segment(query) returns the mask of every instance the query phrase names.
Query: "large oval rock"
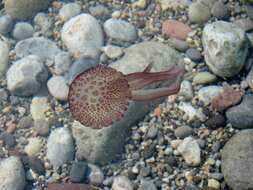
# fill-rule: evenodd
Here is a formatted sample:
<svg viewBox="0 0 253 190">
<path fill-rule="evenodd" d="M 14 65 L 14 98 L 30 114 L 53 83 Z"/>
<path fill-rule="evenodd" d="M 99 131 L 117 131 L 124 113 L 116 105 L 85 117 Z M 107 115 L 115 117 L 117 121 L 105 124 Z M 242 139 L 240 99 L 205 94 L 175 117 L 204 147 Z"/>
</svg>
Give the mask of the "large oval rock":
<svg viewBox="0 0 253 190">
<path fill-rule="evenodd" d="M 232 23 L 222 21 L 218 21 L 211 24 L 206 25 L 203 32 L 203 36 L 202 41 L 203 43 L 205 60 L 212 72 L 219 76 L 224 78 L 227 77 L 231 77 L 239 73 L 244 65 L 245 61 L 248 51 L 249 44 L 245 32 L 241 28 L 236 25 Z"/>
<path fill-rule="evenodd" d="M 48 76 L 48 72 L 46 68 L 42 62 L 37 56 L 34 55 L 30 55 L 26 57 L 13 63 L 9 70 L 7 72 L 7 86 L 10 91 L 11 92 L 15 95 L 20 96 L 29 96 L 35 94 L 41 88 L 42 84 L 46 81 Z"/>
<path fill-rule="evenodd" d="M 104 39 L 103 38 L 103 33 L 101 27 L 96 19 L 92 16 L 88 14 L 81 14 L 79 15 L 74 17 L 64 24 L 64 25 L 61 32 L 61 36 L 64 43 L 67 47 L 70 52 L 71 53 L 76 57 L 85 56 L 89 56 L 94 58 L 99 56 L 100 50 L 98 50 L 102 47 Z"/>
<path fill-rule="evenodd" d="M 52 165 L 56 169 L 62 165 L 73 160 L 74 156 L 74 144 L 72 136 L 70 132 L 67 128 L 58 128 L 51 132 L 51 133 L 48 139 L 47 146 L 47 157 Z"/>
<path fill-rule="evenodd" d="M 222 153 L 222 172 L 224 176 L 225 182 L 234 190 L 248 190 L 253 189 L 253 151 L 252 147 L 253 141 L 253 130 L 251 129 L 249 130 L 244 130 L 238 133 L 229 140 L 224 147 Z"/>
<path fill-rule="evenodd" d="M 125 114 L 124 118 L 113 126 L 98 130 L 91 129 L 82 125 L 78 122 L 74 122 L 72 127 L 73 135 L 75 139 L 78 149 L 78 154 L 81 155 L 91 162 L 99 164 L 105 164 L 111 161 L 116 159 L 118 154 L 120 154 L 124 147 L 124 142 L 128 135 L 132 125 L 142 118 L 150 111 L 162 101 L 165 99 L 163 98 L 154 101 L 140 102 L 131 102 L 129 108 Z M 179 53 L 173 49 L 168 46 L 155 42 L 145 42 L 131 46 L 125 50 L 125 54 L 122 59 L 111 64 L 110 66 L 126 74 L 141 71 L 152 61 L 154 66 L 153 71 L 160 71 L 168 69 L 172 64 L 180 63 L 182 59 Z M 172 81 L 165 81 L 161 84 L 170 83 Z M 154 84 L 157 86 L 158 84 Z"/>
<path fill-rule="evenodd" d="M 226 116 L 228 120 L 228 122 L 232 124 L 232 126 L 239 129 L 252 128 L 253 128 L 253 95 L 245 95 L 243 98 L 242 102 L 240 104 L 230 108 L 226 111 Z"/>
<path fill-rule="evenodd" d="M 15 49 L 16 56 L 20 58 L 24 57 L 28 55 L 36 55 L 42 59 L 42 60 L 51 59 L 49 60 L 54 60 L 55 56 L 59 53 L 61 52 L 61 51 L 54 42 L 50 40 L 43 37 L 33 37 L 21 41 L 16 44 Z"/>
<path fill-rule="evenodd" d="M 0 181 L 1 181 L 0 185 L 0 189 L 3 190 L 23 190 L 25 185 L 25 174 L 22 163 L 21 162 L 17 157 L 10 157 L 5 159 L 0 162 Z"/>
<path fill-rule="evenodd" d="M 22 20 L 30 19 L 37 13 L 42 10 L 47 8 L 51 0 L 11 0 L 5 0 L 5 9 L 8 14 L 13 18 L 15 19 Z"/>
<path fill-rule="evenodd" d="M 3 77 L 8 67 L 9 53 L 9 45 L 5 40 L 0 38 L 0 58 L 1 56 L 0 63 L 0 78 Z"/>
</svg>

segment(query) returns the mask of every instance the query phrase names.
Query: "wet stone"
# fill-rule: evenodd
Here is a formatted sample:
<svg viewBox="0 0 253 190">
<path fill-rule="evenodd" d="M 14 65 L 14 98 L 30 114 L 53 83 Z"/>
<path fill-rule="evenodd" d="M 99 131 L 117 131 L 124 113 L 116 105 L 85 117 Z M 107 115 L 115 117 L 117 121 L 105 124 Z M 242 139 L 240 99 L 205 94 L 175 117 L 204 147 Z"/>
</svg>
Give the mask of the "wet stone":
<svg viewBox="0 0 253 190">
<path fill-rule="evenodd" d="M 5 132 L 1 134 L 0 135 L 0 140 L 1 140 L 3 141 L 5 146 L 9 148 L 13 148 L 16 144 L 16 141 L 14 136 L 13 135 L 6 132 Z"/>
<path fill-rule="evenodd" d="M 32 126 L 33 125 L 33 121 L 32 117 L 28 116 L 25 116 L 21 118 L 19 122 L 17 127 L 23 129 L 24 128 L 28 128 Z"/>
<path fill-rule="evenodd" d="M 43 136 L 47 136 L 49 134 L 50 130 L 49 123 L 48 121 L 43 119 L 38 119 L 40 120 L 36 120 L 34 123 L 35 131 L 36 131 L 38 135 Z"/>
<path fill-rule="evenodd" d="M 72 165 L 70 172 L 70 179 L 71 181 L 76 183 L 77 182 L 82 182 L 85 178 L 85 176 L 88 170 L 88 166 L 87 163 L 83 162 L 74 162 Z"/>
<path fill-rule="evenodd" d="M 45 174 L 45 170 L 43 162 L 39 159 L 35 157 L 30 157 L 29 160 L 29 168 L 31 169 L 36 173 L 40 175 L 44 175 Z"/>
</svg>

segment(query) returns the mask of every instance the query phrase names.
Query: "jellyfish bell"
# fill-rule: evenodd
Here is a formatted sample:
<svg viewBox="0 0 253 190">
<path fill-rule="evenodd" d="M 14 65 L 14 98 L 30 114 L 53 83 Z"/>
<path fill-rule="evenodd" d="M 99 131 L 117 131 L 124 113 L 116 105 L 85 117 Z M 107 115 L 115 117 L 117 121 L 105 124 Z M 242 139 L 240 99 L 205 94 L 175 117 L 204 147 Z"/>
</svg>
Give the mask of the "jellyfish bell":
<svg viewBox="0 0 253 190">
<path fill-rule="evenodd" d="M 120 120 L 124 115 L 128 108 L 130 101 L 148 101 L 170 95 L 175 94 L 180 90 L 181 78 L 185 71 L 180 67 L 175 65 L 166 71 L 158 72 L 150 72 L 153 64 L 149 64 L 143 72 L 136 72 L 125 75 L 113 68 L 101 65 L 88 69 L 77 76 L 70 85 L 70 88 L 68 98 L 70 110 L 74 118 L 75 119 L 85 126 L 98 129 L 112 125 L 116 121 Z M 152 89 L 143 89 L 143 87 L 154 82 L 162 81 L 171 79 L 176 79 L 175 83 L 168 87 L 164 87 Z"/>
</svg>

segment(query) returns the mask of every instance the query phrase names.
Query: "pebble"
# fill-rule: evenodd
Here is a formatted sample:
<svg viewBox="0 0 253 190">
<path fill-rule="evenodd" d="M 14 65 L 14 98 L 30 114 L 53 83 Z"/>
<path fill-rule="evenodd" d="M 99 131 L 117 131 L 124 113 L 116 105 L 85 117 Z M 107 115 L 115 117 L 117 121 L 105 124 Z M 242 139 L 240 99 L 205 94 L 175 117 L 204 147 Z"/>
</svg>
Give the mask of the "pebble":
<svg viewBox="0 0 253 190">
<path fill-rule="evenodd" d="M 13 35 L 14 39 L 19 40 L 17 41 L 22 40 L 32 37 L 34 33 L 34 30 L 32 25 L 26 22 L 18 22 L 15 26 L 13 31 Z"/>
<path fill-rule="evenodd" d="M 28 116 L 25 116 L 23 117 L 19 120 L 17 128 L 23 129 L 32 127 L 33 125 L 33 121 L 32 117 Z"/>
<path fill-rule="evenodd" d="M 39 12 L 41 13 L 36 14 L 36 16 L 34 18 L 34 23 L 35 27 L 38 27 L 40 31 L 44 36 L 49 37 L 52 35 L 53 19 L 50 17 L 45 13 Z"/>
<path fill-rule="evenodd" d="M 36 120 L 44 119 L 45 121 L 46 117 L 45 113 L 49 108 L 49 106 L 48 101 L 46 96 L 34 96 L 31 103 L 30 108 L 30 110 L 33 120 L 37 121 Z"/>
<path fill-rule="evenodd" d="M 115 42 L 134 42 L 137 38 L 137 32 L 134 26 L 130 23 L 126 21 L 119 19 L 110 18 L 112 19 L 108 19 L 104 24 L 104 28 L 106 35 L 110 38 Z"/>
<path fill-rule="evenodd" d="M 66 82 L 65 78 L 61 76 L 53 76 L 48 80 L 47 85 L 49 91 L 52 96 L 61 101 L 67 101 L 68 99 L 69 87 Z"/>
<path fill-rule="evenodd" d="M 4 142 L 4 144 L 7 148 L 11 148 L 15 147 L 16 143 L 16 139 L 15 139 L 14 135 L 10 134 L 6 132 L 4 132 L 0 134 L 0 140 Z"/>
<path fill-rule="evenodd" d="M 216 1 L 213 5 L 212 9 L 211 10 L 212 15 L 218 19 L 224 20 L 228 19 L 228 18 L 230 14 L 230 12 L 228 8 L 223 2 L 219 0 L 220 1 Z"/>
<path fill-rule="evenodd" d="M 40 120 L 36 120 L 34 123 L 34 127 L 37 134 L 41 136 L 48 136 L 50 132 L 49 122 L 47 120 L 43 119 L 38 119 Z"/>
<path fill-rule="evenodd" d="M 59 12 L 59 18 L 60 16 L 61 20 L 66 21 L 73 17 L 78 15 L 79 13 L 80 15 L 81 10 L 81 6 L 79 4 L 75 3 L 68 3 L 66 4 L 61 8 Z"/>
<path fill-rule="evenodd" d="M 7 35 L 12 31 L 14 24 L 13 19 L 8 15 L 4 15 L 0 17 L 0 33 L 3 35 Z"/>
<path fill-rule="evenodd" d="M 22 163 L 19 158 L 11 156 L 11 157 L 4 159 L 0 161 L 0 181 L 1 181 L 0 185 L 0 189 L 3 190 L 23 190 L 25 186 L 25 174 L 24 169 Z"/>
<path fill-rule="evenodd" d="M 112 190 L 134 190 L 134 187 L 132 183 L 127 177 L 123 176 L 118 176 L 114 178 L 112 186 Z"/>
<path fill-rule="evenodd" d="M 56 55 L 61 51 L 54 42 L 46 38 L 42 37 L 32 37 L 18 42 L 15 47 L 15 51 L 16 55 L 18 58 L 22 58 L 29 55 L 35 55 L 37 56 L 44 61 L 49 59 L 50 60 L 54 60 L 55 55 Z"/>
<path fill-rule="evenodd" d="M 198 91 L 198 97 L 199 101 L 203 102 L 205 106 L 210 104 L 214 98 L 220 94 L 222 91 L 223 93 L 223 87 L 214 85 L 209 86 L 203 87 Z"/>
<path fill-rule="evenodd" d="M 220 189 L 220 185 L 219 181 L 218 181 L 214 179 L 209 179 L 208 182 L 208 187 L 213 188 L 219 190 Z"/>
<path fill-rule="evenodd" d="M 187 48 L 186 54 L 192 61 L 196 61 L 197 62 L 201 61 L 202 57 L 201 52 L 200 54 L 200 50 L 199 52 L 196 48 L 189 48 L 188 50 Z"/>
<path fill-rule="evenodd" d="M 158 132 L 159 131 L 157 127 L 153 126 L 152 126 L 148 129 L 147 136 L 147 137 L 153 139 L 157 136 Z"/>
<path fill-rule="evenodd" d="M 123 51 L 122 48 L 118 47 L 119 46 L 108 45 L 102 48 L 102 49 L 107 56 L 108 57 L 111 59 L 115 59 L 121 57 L 119 56 L 123 55 Z"/>
<path fill-rule="evenodd" d="M 169 44 L 177 50 L 183 52 L 185 52 L 189 47 L 187 42 L 185 41 L 174 38 L 169 38 L 168 40 Z"/>
<path fill-rule="evenodd" d="M 166 36 L 167 37 L 171 37 L 176 38 L 180 40 L 185 40 L 187 36 L 192 30 L 189 26 L 181 22 L 174 20 L 167 20 L 162 23 L 162 34 Z"/>
<path fill-rule="evenodd" d="M 209 72 L 200 72 L 196 74 L 193 79 L 193 84 L 199 84 L 203 85 L 215 82 L 217 78 L 215 78 L 217 77 Z"/>
<path fill-rule="evenodd" d="M 100 168 L 95 165 L 91 164 L 88 164 L 89 172 L 88 170 L 87 178 L 92 185 L 94 185 L 98 186 L 102 184 L 104 180 L 104 176 L 103 172 Z"/>
<path fill-rule="evenodd" d="M 193 129 L 191 127 L 187 126 L 180 126 L 182 127 L 178 127 L 175 131 L 175 136 L 178 138 L 183 139 L 191 135 L 192 135 L 193 131 Z"/>
<path fill-rule="evenodd" d="M 201 160 L 201 151 L 199 146 L 196 140 L 191 137 L 187 137 L 180 143 L 177 149 L 178 151 L 183 157 L 187 165 L 192 166 L 196 166 L 200 164 Z"/>
<path fill-rule="evenodd" d="M 42 10 L 46 9 L 48 7 L 50 0 L 18 0 L 20 1 L 12 0 L 6 0 L 4 6 L 5 9 L 8 14 L 13 18 L 19 20 L 27 20 L 32 18 L 37 13 Z"/>
<path fill-rule="evenodd" d="M 79 15 L 74 17 L 65 23 L 61 31 L 61 37 L 63 42 L 66 46 L 68 49 L 70 53 L 74 55 L 74 57 L 79 58 L 82 56 L 87 56 L 93 58 L 98 58 L 100 51 L 99 49 L 101 48 L 104 42 L 103 34 L 102 29 L 97 19 L 89 14 L 81 14 Z"/>
<path fill-rule="evenodd" d="M 37 154 L 41 151 L 42 145 L 42 140 L 40 138 L 36 137 L 32 138 L 29 138 L 28 141 L 29 141 L 28 145 L 26 145 L 25 149 L 24 149 L 28 156 L 31 157 L 37 156 Z"/>
<path fill-rule="evenodd" d="M 253 95 L 251 94 L 247 95 L 244 95 L 243 98 L 242 102 L 240 104 L 230 108 L 226 111 L 226 115 L 228 122 L 232 124 L 232 126 L 239 129 L 252 128 L 253 126 L 253 116 L 252 118 L 253 110 Z"/>
<path fill-rule="evenodd" d="M 217 114 L 219 115 L 215 115 L 211 117 L 207 120 L 205 124 L 208 128 L 212 129 L 216 129 L 220 127 L 224 127 L 226 125 L 226 121 L 224 116 L 221 114 Z"/>
<path fill-rule="evenodd" d="M 202 109 L 197 109 L 192 106 L 191 103 L 185 102 L 180 102 L 178 108 L 183 111 L 186 115 L 189 121 L 193 121 L 194 119 L 198 119 L 202 121 L 203 121 L 207 118 L 206 117 L 201 110 Z"/>
<path fill-rule="evenodd" d="M 70 54 L 66 52 L 62 52 L 58 53 L 55 57 L 54 62 L 54 70 L 56 75 L 63 75 L 69 70 L 72 63 Z"/>
<path fill-rule="evenodd" d="M 13 63 L 7 72 L 7 86 L 9 91 L 13 94 L 19 96 L 29 96 L 33 95 L 39 91 L 43 83 L 47 80 L 48 74 L 48 72 L 46 68 L 40 58 L 34 55 L 30 55 Z"/>
<path fill-rule="evenodd" d="M 144 180 L 142 180 L 140 185 L 138 189 L 139 190 L 157 190 L 157 189 L 153 182 Z"/>
<path fill-rule="evenodd" d="M 204 54 L 206 63 L 212 72 L 217 75 L 224 78 L 233 76 L 239 73 L 242 68 L 243 68 L 248 52 L 249 43 L 245 33 L 240 27 L 233 23 L 221 21 L 216 21 L 216 22 L 209 24 L 204 27 L 202 40 L 204 49 Z"/>
<path fill-rule="evenodd" d="M 1 56 L 0 63 L 0 80 L 4 75 L 5 77 L 5 74 L 8 68 L 9 56 L 10 46 L 9 48 L 9 43 L 5 40 L 1 38 L 0 39 L 0 58 Z"/>
<path fill-rule="evenodd" d="M 96 6 L 91 6 L 89 9 L 90 14 L 95 17 L 99 19 L 105 20 L 109 18 L 110 14 L 110 12 L 108 8 L 106 6 L 102 5 L 98 5 Z"/>
<path fill-rule="evenodd" d="M 70 178 L 71 182 L 77 183 L 79 182 L 83 182 L 83 180 L 84 180 L 88 170 L 88 166 L 87 163 L 83 162 L 74 162 L 72 165 L 70 172 Z"/>
<path fill-rule="evenodd" d="M 67 128 L 58 128 L 54 130 L 53 130 L 50 135 L 48 139 L 47 146 L 47 154 L 46 152 L 47 157 L 52 165 L 55 170 L 64 164 L 73 160 L 74 154 L 74 144 L 72 136 L 70 132 Z"/>
<path fill-rule="evenodd" d="M 180 91 L 179 90 L 179 95 L 184 96 L 187 100 L 191 100 L 192 99 L 194 95 L 193 92 L 192 83 L 190 81 L 184 80 L 183 80 L 181 84 Z"/>
<path fill-rule="evenodd" d="M 45 175 L 45 171 L 44 164 L 41 160 L 36 157 L 29 157 L 29 168 L 37 174 L 41 175 Z"/>
<path fill-rule="evenodd" d="M 193 3 L 189 6 L 189 8 L 188 13 L 190 21 L 194 23 L 201 24 L 202 24 L 208 21 L 211 16 L 210 8 L 204 4 L 199 2 L 195 2 Z"/>
</svg>

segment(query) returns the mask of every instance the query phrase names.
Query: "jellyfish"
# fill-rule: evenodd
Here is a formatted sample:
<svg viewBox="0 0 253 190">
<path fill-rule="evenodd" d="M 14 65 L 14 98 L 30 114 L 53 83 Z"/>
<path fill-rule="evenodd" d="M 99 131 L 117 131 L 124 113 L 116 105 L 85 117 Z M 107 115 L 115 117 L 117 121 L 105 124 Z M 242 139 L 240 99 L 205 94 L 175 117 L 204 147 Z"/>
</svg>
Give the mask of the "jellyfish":
<svg viewBox="0 0 253 190">
<path fill-rule="evenodd" d="M 130 101 L 148 101 L 178 93 L 180 89 L 181 79 L 185 71 L 180 67 L 175 65 L 165 71 L 157 72 L 150 72 L 153 64 L 149 64 L 144 71 L 132 73 L 125 75 L 113 68 L 102 65 L 98 65 L 87 70 L 86 70 L 77 76 L 70 85 L 69 93 L 68 97 L 69 107 L 74 119 L 78 121 L 85 126 L 98 129 L 112 125 L 113 123 L 122 119 L 129 106 Z M 167 87 L 162 87 L 151 89 L 142 89 L 147 85 L 152 83 L 171 79 L 175 80 L 174 84 Z"/>
</svg>

